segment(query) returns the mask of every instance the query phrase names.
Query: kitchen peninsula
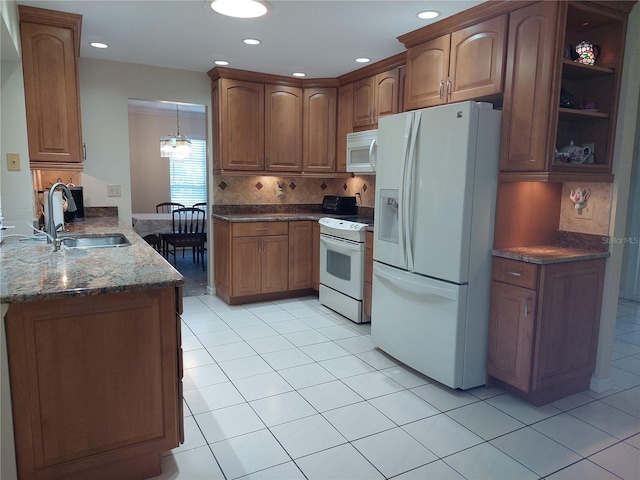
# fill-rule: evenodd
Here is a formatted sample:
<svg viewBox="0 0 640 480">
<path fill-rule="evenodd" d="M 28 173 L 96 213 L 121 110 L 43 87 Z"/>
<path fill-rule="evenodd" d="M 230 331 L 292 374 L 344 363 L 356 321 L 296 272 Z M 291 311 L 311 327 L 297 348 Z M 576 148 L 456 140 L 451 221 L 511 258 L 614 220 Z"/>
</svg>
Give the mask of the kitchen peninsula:
<svg viewBox="0 0 640 480">
<path fill-rule="evenodd" d="M 95 218 L 73 224 L 70 232 L 59 233 L 59 237 L 122 233 L 132 245 L 121 247 L 53 250 L 53 246 L 42 241 L 7 238 L 0 247 L 0 292 L 6 329 L 17 465 L 20 478 L 44 478 L 141 479 L 160 474 L 160 452 L 175 448 L 183 439 L 182 412 L 182 372 L 180 322 L 183 277 L 132 230 L 114 218 Z"/>
</svg>

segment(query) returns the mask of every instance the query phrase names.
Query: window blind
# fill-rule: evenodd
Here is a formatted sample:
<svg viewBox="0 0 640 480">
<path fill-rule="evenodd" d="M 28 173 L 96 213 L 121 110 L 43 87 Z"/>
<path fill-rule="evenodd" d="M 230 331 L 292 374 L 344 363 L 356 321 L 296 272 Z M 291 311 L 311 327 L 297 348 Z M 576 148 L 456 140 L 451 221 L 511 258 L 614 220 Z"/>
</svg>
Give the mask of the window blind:
<svg viewBox="0 0 640 480">
<path fill-rule="evenodd" d="M 206 141 L 203 139 L 197 139 L 191 138 L 191 156 L 182 160 L 170 159 L 170 169 L 171 201 L 179 203 L 189 207 L 198 202 L 206 202 Z"/>
</svg>

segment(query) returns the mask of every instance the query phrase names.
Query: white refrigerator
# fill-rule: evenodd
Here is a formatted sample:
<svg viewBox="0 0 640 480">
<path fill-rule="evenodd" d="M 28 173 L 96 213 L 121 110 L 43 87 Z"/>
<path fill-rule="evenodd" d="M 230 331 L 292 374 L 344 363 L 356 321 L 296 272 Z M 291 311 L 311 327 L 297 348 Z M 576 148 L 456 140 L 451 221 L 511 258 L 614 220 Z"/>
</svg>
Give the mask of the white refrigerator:
<svg viewBox="0 0 640 480">
<path fill-rule="evenodd" d="M 375 202 L 371 334 L 373 342 L 381 349 L 410 367 L 449 387 L 467 389 L 484 384 L 490 289 L 491 261 L 501 122 L 501 113 L 488 103 L 463 102 L 429 108 L 381 118 L 378 125 L 378 152 Z"/>
</svg>

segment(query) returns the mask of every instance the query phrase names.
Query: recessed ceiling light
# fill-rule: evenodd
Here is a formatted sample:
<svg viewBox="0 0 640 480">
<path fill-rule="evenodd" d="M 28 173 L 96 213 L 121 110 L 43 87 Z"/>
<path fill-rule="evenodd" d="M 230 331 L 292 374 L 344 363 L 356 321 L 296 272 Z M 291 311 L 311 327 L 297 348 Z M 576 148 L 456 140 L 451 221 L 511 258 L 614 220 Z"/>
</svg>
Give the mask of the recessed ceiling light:
<svg viewBox="0 0 640 480">
<path fill-rule="evenodd" d="M 262 16 L 268 13 L 270 9 L 270 6 L 267 2 L 259 0 L 217 0 L 211 1 L 209 0 L 211 9 L 220 14 L 238 18 L 254 18 Z"/>
<path fill-rule="evenodd" d="M 366 57 L 360 57 L 353 59 L 358 63 L 367 63 L 371 61 L 371 59 Z"/>
<path fill-rule="evenodd" d="M 105 49 L 108 48 L 108 45 L 104 43 L 100 42 L 91 42 L 90 45 L 91 46 L 95 48 L 101 49 Z"/>
<path fill-rule="evenodd" d="M 243 43 L 247 44 L 248 45 L 258 45 L 262 42 L 260 40 L 256 39 L 246 38 L 248 39 L 243 39 Z"/>
<path fill-rule="evenodd" d="M 229 62 L 224 60 L 218 60 L 214 61 L 215 66 L 216 65 L 223 66 L 229 65 Z"/>
<path fill-rule="evenodd" d="M 292 73 L 292 76 L 297 77 L 305 77 L 306 75 L 305 73 L 301 72 L 296 72 Z"/>
<path fill-rule="evenodd" d="M 441 12 L 430 10 L 426 11 L 418 12 L 417 17 L 421 19 L 432 19 L 437 17 L 441 14 L 439 13 Z"/>
</svg>

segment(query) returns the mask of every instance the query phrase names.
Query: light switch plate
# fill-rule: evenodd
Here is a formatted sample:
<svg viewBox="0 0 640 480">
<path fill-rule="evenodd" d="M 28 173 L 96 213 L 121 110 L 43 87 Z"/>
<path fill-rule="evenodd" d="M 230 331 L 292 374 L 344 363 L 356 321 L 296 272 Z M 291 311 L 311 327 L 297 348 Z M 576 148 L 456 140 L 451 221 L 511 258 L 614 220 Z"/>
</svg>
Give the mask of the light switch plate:
<svg viewBox="0 0 640 480">
<path fill-rule="evenodd" d="M 8 153 L 6 154 L 7 162 L 7 169 L 10 171 L 20 171 L 20 154 L 16 153 Z"/>
<path fill-rule="evenodd" d="M 121 185 L 115 184 L 109 184 L 107 185 L 108 191 L 108 196 L 111 197 L 120 197 L 121 195 Z"/>
</svg>

